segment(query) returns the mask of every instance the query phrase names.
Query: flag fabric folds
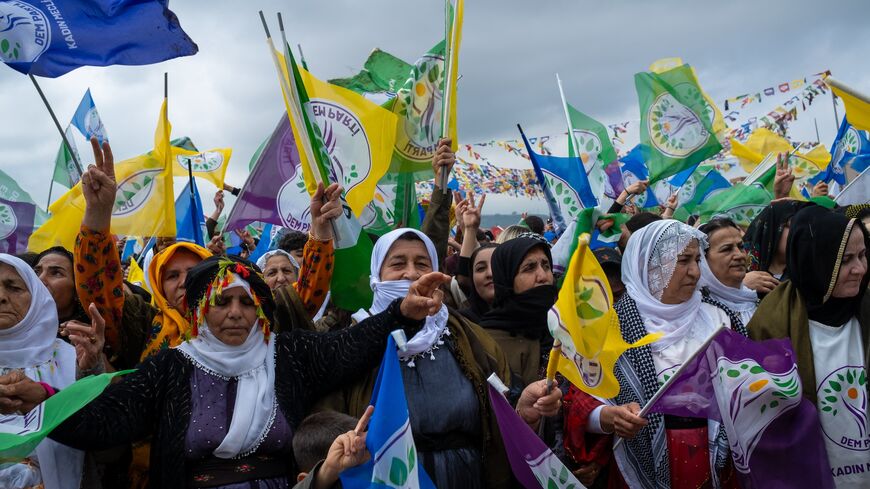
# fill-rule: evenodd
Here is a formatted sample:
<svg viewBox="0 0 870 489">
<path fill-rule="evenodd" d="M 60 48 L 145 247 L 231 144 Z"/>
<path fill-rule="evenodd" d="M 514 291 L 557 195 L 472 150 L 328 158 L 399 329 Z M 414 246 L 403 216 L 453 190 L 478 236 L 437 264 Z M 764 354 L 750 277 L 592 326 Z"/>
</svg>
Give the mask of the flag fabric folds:
<svg viewBox="0 0 870 489">
<path fill-rule="evenodd" d="M 168 0 L 139 1 L 135 0 L 76 2 L 19 1 L 0 2 L 0 60 L 21 73 L 47 77 L 57 77 L 82 66 L 141 65 L 156 63 L 173 58 L 195 54 L 199 48 L 182 29 L 176 16 L 167 6 Z"/>
<path fill-rule="evenodd" d="M 16 254 L 26 252 L 29 239 L 35 227 L 36 212 L 37 208 L 35 204 L 23 202 L 17 202 L 4 199 L 0 199 L 0 253 Z"/>
<path fill-rule="evenodd" d="M 635 83 L 641 109 L 640 137 L 645 161 L 649 169 L 651 184 L 695 166 L 718 153 L 722 148 L 712 128 L 713 114 L 689 66 L 683 65 L 659 74 L 644 72 L 635 75 Z"/>
<path fill-rule="evenodd" d="M 18 462 L 29 456 L 40 442 L 47 437 L 49 433 L 61 423 L 99 395 L 114 377 L 128 373 L 132 370 L 118 372 L 86 377 L 66 387 L 35 408 L 25 416 L 0 415 L 0 451 L 0 465 Z"/>
<path fill-rule="evenodd" d="M 366 439 L 366 446 L 371 456 L 370 460 L 364 464 L 347 470 L 340 474 L 342 485 L 345 489 L 393 488 L 434 489 L 434 485 L 421 464 L 412 433 L 400 364 L 398 359 L 396 341 L 390 335 L 372 392 L 371 403 L 374 409 L 368 428 Z"/>
<path fill-rule="evenodd" d="M 714 168 L 707 168 L 699 167 L 680 187 L 678 199 L 678 211 L 685 212 L 685 216 L 694 214 L 697 208 L 707 199 L 731 187 L 731 183 Z"/>
<path fill-rule="evenodd" d="M 765 189 L 752 185 L 737 184 L 732 187 L 714 195 L 707 199 L 698 206 L 695 213 L 699 215 L 702 222 L 706 222 L 716 216 L 726 216 L 742 227 L 748 227 L 751 222 L 772 200 L 771 194 Z"/>
<path fill-rule="evenodd" d="M 71 125 L 66 128 L 66 137 L 72 149 L 71 153 L 65 144 L 61 142 L 56 158 L 52 181 L 68 189 L 72 188 L 81 178 L 81 172 L 75 162 L 73 155 L 81 162 L 74 140 L 72 137 Z"/>
<path fill-rule="evenodd" d="M 827 76 L 826 82 L 836 96 L 841 98 L 845 106 L 846 118 L 853 127 L 862 130 L 870 131 L 870 98 L 841 83 L 837 80 Z"/>
<path fill-rule="evenodd" d="M 100 144 L 109 139 L 93 100 L 89 88 L 85 93 L 72 119 L 72 123 L 79 131 L 86 140 L 89 140 L 95 136 Z"/>
<path fill-rule="evenodd" d="M 735 468 L 740 478 L 741 488 L 792 487 L 834 488 L 817 411 L 812 402 L 804 398 L 794 352 L 788 339 L 778 339 L 755 342 L 727 328 L 721 328 L 707 346 L 682 367 L 650 406 L 649 411 L 685 417 L 706 418 L 720 421 L 725 428 Z"/>
<path fill-rule="evenodd" d="M 866 168 L 862 173 L 852 180 L 837 196 L 835 200 L 837 204 L 843 206 L 848 205 L 865 204 L 870 203 L 870 179 L 868 170 Z"/>
<path fill-rule="evenodd" d="M 225 175 L 232 153 L 231 148 L 224 148 L 214 149 L 202 152 L 190 151 L 179 147 L 173 146 L 171 150 L 173 170 L 173 175 L 179 177 L 188 177 L 190 169 L 194 177 L 202 178 L 210 182 L 219 189 L 223 188 Z"/>
<path fill-rule="evenodd" d="M 522 486 L 528 489 L 586 489 L 572 473 L 519 416 L 515 410 L 508 402 L 504 395 L 490 384 L 488 388 L 488 396 L 499 427 L 512 472 Z"/>
<path fill-rule="evenodd" d="M 620 329 L 619 320 L 613 306 L 613 298 L 607 277 L 595 257 L 589 250 L 589 234 L 584 234 L 579 239 L 563 281 L 556 304 L 556 321 L 548 321 L 551 334 L 561 350 L 558 369 L 571 383 L 589 394 L 603 398 L 614 398 L 619 392 L 619 384 L 613 372 L 617 359 L 627 349 L 648 344 L 659 338 L 659 334 L 650 334 L 633 344 L 625 343 Z"/>
<path fill-rule="evenodd" d="M 191 181 L 179 195 L 175 202 L 176 234 L 176 240 L 190 242 L 201 246 L 205 246 L 205 241 L 206 229 L 203 208 L 199 193 L 195 183 Z M 189 185 L 193 185 L 193 205 L 191 205 L 191 198 Z"/>
<path fill-rule="evenodd" d="M 452 139 L 451 150 L 455 152 L 458 148 L 458 138 L 456 124 L 457 91 L 456 87 L 459 75 L 459 56 L 464 15 L 464 0 L 446 0 L 446 14 L 445 35 L 446 45 L 445 74 L 443 91 L 445 96 L 442 98 L 444 119 L 447 127 L 441 131 L 445 136 Z"/>
<path fill-rule="evenodd" d="M 566 111 L 568 115 L 571 137 L 568 138 L 569 144 L 569 158 L 579 158 L 597 205 L 597 200 L 605 194 L 605 186 L 607 178 L 605 171 L 606 166 L 617 160 L 616 152 L 613 147 L 607 130 L 602 124 L 574 108 L 566 102 Z"/>
</svg>

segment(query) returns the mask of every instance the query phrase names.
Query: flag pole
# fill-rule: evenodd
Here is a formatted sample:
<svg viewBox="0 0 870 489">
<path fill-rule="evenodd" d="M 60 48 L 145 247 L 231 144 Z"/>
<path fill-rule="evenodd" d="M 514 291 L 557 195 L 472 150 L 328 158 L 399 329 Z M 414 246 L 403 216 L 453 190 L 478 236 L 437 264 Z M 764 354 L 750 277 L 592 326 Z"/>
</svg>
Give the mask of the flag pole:
<svg viewBox="0 0 870 489">
<path fill-rule="evenodd" d="M 297 43 L 297 48 L 299 52 L 300 56 L 300 61 L 303 67 L 306 71 L 310 71 L 306 62 L 302 48 L 300 43 Z"/>
<path fill-rule="evenodd" d="M 70 154 L 80 174 L 82 174 L 83 170 L 82 166 L 71 146 L 66 136 L 65 132 L 62 128 L 54 112 L 41 88 L 36 79 L 32 74 L 28 75 L 49 113 L 55 125 L 61 136 L 63 142 L 67 150 Z"/>
<path fill-rule="evenodd" d="M 51 179 L 49 191 L 48 196 L 48 200 L 46 210 L 47 211 L 51 204 L 51 199 L 53 187 L 54 178 L 52 174 L 52 179 Z"/>
<path fill-rule="evenodd" d="M 455 37 L 456 26 L 455 17 L 456 13 L 454 9 L 454 21 L 451 26 L 450 17 L 450 0 L 445 0 L 445 39 L 446 43 L 445 56 L 444 84 L 442 102 L 442 116 L 441 137 L 444 138 L 448 135 L 450 100 L 453 95 L 452 93 L 450 80 L 453 75 L 452 71 L 453 65 L 452 61 Z M 443 194 L 448 194 L 447 184 L 449 175 L 444 171 L 442 171 L 436 183 L 441 187 Z"/>
<path fill-rule="evenodd" d="M 579 152 L 576 141 L 573 134 L 573 128 L 571 124 L 570 116 L 568 110 L 566 99 L 564 93 L 562 83 L 558 73 L 556 73 L 556 79 L 561 99 L 563 109 L 566 121 L 568 132 L 569 148 L 572 147 L 574 148 L 578 158 L 579 158 Z"/>
</svg>

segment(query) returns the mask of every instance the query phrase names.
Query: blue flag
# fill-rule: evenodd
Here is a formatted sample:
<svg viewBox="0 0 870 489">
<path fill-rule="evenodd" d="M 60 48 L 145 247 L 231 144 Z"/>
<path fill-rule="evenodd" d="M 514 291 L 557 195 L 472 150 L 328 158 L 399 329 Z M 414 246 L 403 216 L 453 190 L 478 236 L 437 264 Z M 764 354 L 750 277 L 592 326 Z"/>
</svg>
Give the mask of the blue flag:
<svg viewBox="0 0 870 489">
<path fill-rule="evenodd" d="M 267 223 L 263 228 L 256 247 L 249 255 L 248 260 L 254 263 L 271 248 L 271 237 L 273 225 L 272 223 Z"/>
<path fill-rule="evenodd" d="M 583 209 L 596 207 L 599 203 L 593 192 L 583 165 L 579 157 L 560 157 L 538 153 L 533 150 L 531 144 L 524 134 L 520 131 L 538 180 L 546 196 L 557 234 L 564 231 L 568 223 L 578 218 Z"/>
<path fill-rule="evenodd" d="M 409 416 L 395 340 L 390 335 L 373 390 L 371 403 L 375 408 L 367 431 L 366 446 L 372 458 L 366 463 L 341 473 L 342 486 L 346 489 L 391 488 L 413 488 L 434 489 L 434 485 L 422 466 L 414 442 L 410 425 Z"/>
<path fill-rule="evenodd" d="M 106 132 L 94 103 L 89 88 L 83 96 L 81 101 L 73 117 L 72 123 L 79 131 L 85 139 L 89 140 L 95 136 L 100 144 L 108 139 Z"/>
<path fill-rule="evenodd" d="M 53 1 L 0 1 L 0 60 L 21 73 L 54 78 L 82 66 L 147 65 L 182 56 L 195 54 L 199 49 L 182 29 L 176 16 L 167 6 L 168 0 L 129 0 Z"/>
<path fill-rule="evenodd" d="M 842 188 L 867 168 L 870 161 L 870 139 L 866 131 L 854 129 L 844 116 L 832 146 L 832 159 L 824 171 L 820 172 L 807 181 L 809 189 L 819 182 L 829 183 L 834 180 Z M 809 191 L 805 187 L 801 193 L 809 199 Z"/>
<path fill-rule="evenodd" d="M 180 241 L 192 242 L 201 246 L 204 246 L 205 225 L 203 209 L 199 194 L 196 186 L 194 182 L 193 186 L 194 196 L 194 205 L 192 210 L 191 205 L 191 201 L 189 188 L 185 188 L 176 200 L 175 206 L 175 210 L 177 234 L 176 239 Z"/>
<path fill-rule="evenodd" d="M 687 168 L 674 175 L 666 180 L 661 180 L 647 187 L 646 193 L 634 197 L 633 202 L 636 206 L 642 209 L 654 208 L 665 205 L 670 195 L 685 184 L 699 166 L 695 165 Z M 649 179 L 649 171 L 644 156 L 644 150 L 641 145 L 637 145 L 627 154 L 619 159 L 623 180 L 624 188 L 637 181 Z"/>
</svg>

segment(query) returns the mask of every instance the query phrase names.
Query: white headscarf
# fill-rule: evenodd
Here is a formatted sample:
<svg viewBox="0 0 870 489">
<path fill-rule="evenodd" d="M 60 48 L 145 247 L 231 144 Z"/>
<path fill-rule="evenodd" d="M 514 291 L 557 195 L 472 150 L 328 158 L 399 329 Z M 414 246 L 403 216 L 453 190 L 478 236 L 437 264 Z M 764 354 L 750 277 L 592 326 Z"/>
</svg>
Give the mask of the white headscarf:
<svg viewBox="0 0 870 489">
<path fill-rule="evenodd" d="M 704 322 L 713 321 L 713 317 L 708 317 L 701 306 L 702 298 L 700 287 L 696 288 L 690 299 L 680 304 L 665 304 L 660 301 L 663 292 L 670 282 L 679 256 L 693 239 L 698 240 L 703 256 L 703 250 L 706 246 L 706 236 L 699 231 L 676 220 L 660 220 L 652 223 L 631 234 L 622 260 L 622 277 L 628 294 L 635 302 L 648 332 L 661 332 L 666 335 L 654 345 L 658 348 L 665 348 L 685 336 L 699 321 Z"/>
<path fill-rule="evenodd" d="M 267 344 L 258 319 L 253 326 L 245 342 L 237 346 L 231 346 L 224 343 L 211 333 L 203 315 L 203 320 L 198 329 L 198 336 L 176 347 L 196 365 L 204 370 L 228 379 L 238 378 L 233 415 L 226 436 L 213 453 L 217 457 L 226 459 L 253 453 L 265 438 L 274 420 L 277 407 L 274 385 L 275 379 L 275 335 L 271 335 Z M 232 281 L 223 287 L 223 291 L 238 287 L 242 288 L 253 298 L 249 283 L 236 274 L 228 272 L 226 276 Z"/>
<path fill-rule="evenodd" d="M 702 257 L 700 283 L 702 287 L 706 287 L 713 299 L 722 303 L 739 316 L 744 325 L 748 323 L 758 306 L 758 297 L 756 292 L 742 284 L 739 288 L 735 288 L 725 285 L 718 279 L 710 268 L 706 259 Z"/>
<path fill-rule="evenodd" d="M 13 267 L 22 278 L 31 294 L 30 306 L 25 316 L 17 325 L 0 331 L 0 374 L 4 374 L 13 369 L 22 369 L 27 378 L 46 383 L 61 390 L 76 381 L 76 355 L 74 347 L 57 338 L 58 320 L 56 305 L 49 291 L 29 266 L 21 260 L 8 254 L 0 254 L 0 262 Z M 35 452 L 45 489 L 78 487 L 81 477 L 84 452 L 67 447 L 46 438 L 37 447 Z M 16 465 L 0 470 L 0 482 L 4 481 L 4 471 L 14 470 Z"/>
<path fill-rule="evenodd" d="M 265 272 L 265 268 L 268 260 L 274 256 L 278 255 L 287 257 L 290 262 L 298 271 L 300 267 L 299 263 L 296 260 L 291 254 L 281 249 L 277 249 L 268 251 L 261 256 L 256 262 L 257 267 L 262 271 Z"/>
<path fill-rule="evenodd" d="M 383 263 L 392 245 L 403 235 L 407 233 L 412 233 L 418 236 L 423 242 L 429 255 L 433 271 L 437 271 L 439 267 L 437 253 L 433 243 L 423 232 L 410 228 L 400 228 L 385 234 L 375 243 L 371 260 L 370 286 L 374 293 L 374 298 L 372 306 L 368 311 L 362 309 L 353 314 L 353 318 L 359 322 L 371 315 L 377 314 L 385 310 L 396 299 L 405 298 L 412 282 L 407 280 L 380 281 L 380 271 Z M 400 358 L 406 359 L 426 352 L 438 346 L 441 337 L 445 332 L 449 314 L 446 305 L 442 305 L 441 309 L 433 316 L 428 316 L 422 329 L 407 342 L 406 350 L 399 353 Z"/>
</svg>

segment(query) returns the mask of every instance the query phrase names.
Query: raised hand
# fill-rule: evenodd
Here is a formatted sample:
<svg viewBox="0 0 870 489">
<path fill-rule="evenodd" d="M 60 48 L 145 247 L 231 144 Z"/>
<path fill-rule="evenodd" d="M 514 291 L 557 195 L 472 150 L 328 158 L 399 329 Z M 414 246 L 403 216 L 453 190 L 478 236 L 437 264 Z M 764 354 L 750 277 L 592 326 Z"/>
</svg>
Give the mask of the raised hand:
<svg viewBox="0 0 870 489">
<path fill-rule="evenodd" d="M 481 221 L 481 214 L 486 199 L 486 195 L 481 196 L 478 206 L 475 202 L 474 194 L 469 193 L 466 199 L 460 199 L 457 191 L 454 197 L 457 203 L 456 208 L 457 220 L 461 228 L 468 232 L 476 232 L 480 225 Z"/>
<path fill-rule="evenodd" d="M 439 285 L 448 283 L 452 277 L 439 272 L 430 272 L 412 283 L 410 287 L 407 295 L 402 301 L 400 307 L 401 314 L 406 318 L 417 320 L 422 320 L 429 316 L 436 314 L 441 309 L 444 293 L 439 289 Z"/>
<path fill-rule="evenodd" d="M 207 249 L 212 252 L 213 255 L 218 256 L 222 256 L 226 254 L 226 247 L 222 235 L 218 234 L 213 236 L 207 245 Z"/>
<path fill-rule="evenodd" d="M 629 195 L 638 195 L 646 191 L 650 180 L 639 180 L 625 187 L 625 192 Z"/>
<path fill-rule="evenodd" d="M 317 475 L 315 482 L 315 488 L 329 488 L 337 481 L 340 473 L 350 468 L 355 467 L 367 462 L 370 456 L 365 444 L 367 433 L 367 427 L 374 410 L 374 406 L 368 406 L 355 429 L 339 436 L 330 447 L 326 457 Z"/>
<path fill-rule="evenodd" d="M 76 352 L 77 366 L 80 371 L 92 371 L 99 367 L 103 359 L 103 348 L 105 344 L 105 322 L 94 303 L 91 303 L 88 309 L 91 320 L 91 326 L 75 320 L 67 321 L 61 325 L 61 335 L 69 337 L 70 342 L 75 348 Z"/>
<path fill-rule="evenodd" d="M 224 196 L 223 190 L 218 190 L 215 194 L 213 199 L 215 206 L 215 212 L 218 217 L 225 207 Z"/>
<path fill-rule="evenodd" d="M 310 208 L 312 225 L 311 232 L 315 239 L 322 240 L 328 240 L 333 238 L 333 231 L 331 221 L 341 216 L 343 209 L 343 205 L 341 199 L 343 188 L 336 183 L 331 184 L 325 188 L 321 182 L 311 198 Z"/>
<path fill-rule="evenodd" d="M 776 171 L 774 182 L 774 199 L 783 198 L 787 197 L 790 193 L 795 177 L 789 163 L 789 156 L 786 152 L 777 154 Z"/>
<path fill-rule="evenodd" d="M 96 138 L 94 137 L 90 140 L 94 156 L 95 163 L 88 166 L 81 179 L 82 192 L 86 202 L 85 213 L 82 224 L 94 231 L 107 232 L 111 224 L 111 217 L 116 197 L 117 185 L 115 178 L 114 163 L 111 147 L 106 140 L 101 147 Z"/>
<path fill-rule="evenodd" d="M 820 181 L 813 186 L 811 194 L 812 197 L 827 196 L 829 191 L 829 187 L 826 182 Z"/>
<path fill-rule="evenodd" d="M 446 171 L 448 175 L 451 171 L 456 161 L 455 153 L 451 149 L 452 139 L 448 138 L 443 138 L 439 140 L 433 160 L 432 164 L 435 175 L 435 179 L 436 185 L 439 180 L 442 171 Z"/>
</svg>

